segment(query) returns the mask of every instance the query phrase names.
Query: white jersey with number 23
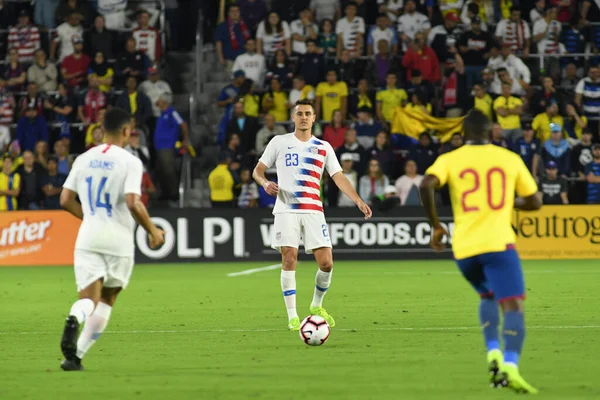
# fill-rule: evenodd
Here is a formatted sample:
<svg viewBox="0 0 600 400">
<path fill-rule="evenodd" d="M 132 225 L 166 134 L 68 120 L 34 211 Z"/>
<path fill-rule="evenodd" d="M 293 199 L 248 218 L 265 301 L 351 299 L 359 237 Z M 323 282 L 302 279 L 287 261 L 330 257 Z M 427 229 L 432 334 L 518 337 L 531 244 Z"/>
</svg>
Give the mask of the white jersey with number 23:
<svg viewBox="0 0 600 400">
<path fill-rule="evenodd" d="M 142 161 L 122 148 L 106 144 L 102 144 L 89 150 L 77 158 L 63 187 L 77 193 L 82 206 L 84 217 L 79 230 L 75 248 L 115 256 L 134 257 L 134 236 L 135 222 L 127 206 L 125 196 L 130 193 L 141 195 L 143 168 Z"/>
</svg>

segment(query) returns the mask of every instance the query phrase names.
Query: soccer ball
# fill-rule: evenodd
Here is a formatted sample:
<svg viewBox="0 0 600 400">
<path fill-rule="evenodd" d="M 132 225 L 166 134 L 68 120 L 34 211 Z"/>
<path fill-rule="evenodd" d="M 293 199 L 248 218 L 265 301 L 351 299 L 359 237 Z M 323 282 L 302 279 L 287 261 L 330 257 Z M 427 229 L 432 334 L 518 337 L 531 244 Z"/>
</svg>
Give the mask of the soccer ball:
<svg viewBox="0 0 600 400">
<path fill-rule="evenodd" d="M 299 334 L 304 343 L 310 346 L 319 346 L 325 343 L 329 337 L 330 333 L 330 327 L 325 319 L 319 316 L 312 315 L 307 317 L 301 322 Z"/>
</svg>

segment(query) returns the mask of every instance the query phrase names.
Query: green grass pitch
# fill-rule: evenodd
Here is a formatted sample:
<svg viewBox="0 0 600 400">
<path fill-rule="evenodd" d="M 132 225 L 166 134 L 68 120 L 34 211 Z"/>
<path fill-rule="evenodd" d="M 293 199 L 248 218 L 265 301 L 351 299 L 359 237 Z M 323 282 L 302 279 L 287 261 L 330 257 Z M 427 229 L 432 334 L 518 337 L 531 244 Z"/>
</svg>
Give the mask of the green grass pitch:
<svg viewBox="0 0 600 400">
<path fill-rule="evenodd" d="M 478 299 L 450 262 L 337 262 L 325 305 L 338 322 L 325 346 L 311 348 L 303 344 L 296 333 L 285 331 L 286 319 L 277 269 L 245 276 L 227 277 L 227 273 L 264 266 L 269 263 L 250 263 L 137 266 L 130 286 L 117 302 L 108 329 L 84 360 L 85 373 L 65 373 L 58 368 L 61 358 L 59 344 L 64 317 L 76 295 L 72 268 L 0 268 L 0 400 L 11 399 L 214 399 L 502 399 L 517 396 L 506 390 L 488 388 L 483 342 L 478 328 L 477 311 Z M 524 262 L 528 299 L 526 303 L 528 334 L 520 367 L 524 377 L 540 389 L 542 399 L 599 399 L 600 305 L 598 294 L 600 271 L 597 261 Z M 308 311 L 314 283 L 315 264 L 302 261 L 298 274 L 298 303 L 303 317 Z"/>
</svg>

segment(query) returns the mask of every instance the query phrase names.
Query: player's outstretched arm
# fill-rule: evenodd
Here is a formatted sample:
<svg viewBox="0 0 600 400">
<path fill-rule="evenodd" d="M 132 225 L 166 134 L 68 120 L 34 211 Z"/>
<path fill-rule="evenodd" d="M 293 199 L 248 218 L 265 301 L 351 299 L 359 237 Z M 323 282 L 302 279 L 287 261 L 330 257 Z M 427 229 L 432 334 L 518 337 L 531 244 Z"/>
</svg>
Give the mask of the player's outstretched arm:
<svg viewBox="0 0 600 400">
<path fill-rule="evenodd" d="M 258 184 L 264 188 L 267 193 L 272 196 L 276 196 L 279 192 L 279 188 L 277 184 L 268 180 L 265 176 L 265 174 L 267 167 L 266 165 L 259 161 L 253 172 L 253 178 Z"/>
<path fill-rule="evenodd" d="M 435 203 L 435 189 L 440 186 L 440 181 L 435 175 L 426 175 L 421 184 L 419 189 L 422 203 L 424 207 L 426 215 L 433 228 L 433 232 L 431 236 L 431 246 L 434 250 L 439 251 L 443 250 L 445 246 L 442 242 L 443 237 L 448 234 L 445 228 L 441 225 Z"/>
<path fill-rule="evenodd" d="M 353 186 L 345 176 L 343 173 L 338 172 L 331 177 L 339 189 L 354 202 L 357 206 L 364 214 L 366 219 L 371 218 L 372 212 L 370 208 L 360 197 Z"/>
<path fill-rule="evenodd" d="M 152 249 L 160 246 L 164 243 L 164 232 L 156 227 L 152 222 L 145 206 L 141 201 L 139 194 L 130 193 L 126 193 L 126 203 L 134 219 L 145 229 L 149 236 L 149 244 Z"/>
<path fill-rule="evenodd" d="M 76 200 L 77 193 L 67 188 L 63 188 L 60 197 L 60 204 L 63 209 L 68 212 L 75 216 L 76 218 L 83 219 L 83 211 L 80 203 Z"/>
</svg>

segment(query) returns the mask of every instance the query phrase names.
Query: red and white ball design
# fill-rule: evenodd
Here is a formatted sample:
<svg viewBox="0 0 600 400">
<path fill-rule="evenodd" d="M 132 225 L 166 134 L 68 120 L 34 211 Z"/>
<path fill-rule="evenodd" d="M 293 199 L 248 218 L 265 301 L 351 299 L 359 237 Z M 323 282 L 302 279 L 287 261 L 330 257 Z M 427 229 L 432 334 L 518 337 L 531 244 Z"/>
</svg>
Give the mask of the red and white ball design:
<svg viewBox="0 0 600 400">
<path fill-rule="evenodd" d="M 312 315 L 307 317 L 301 322 L 299 334 L 304 343 L 311 346 L 319 346 L 325 343 L 329 337 L 330 333 L 330 327 L 325 319 L 319 316 Z"/>
</svg>

